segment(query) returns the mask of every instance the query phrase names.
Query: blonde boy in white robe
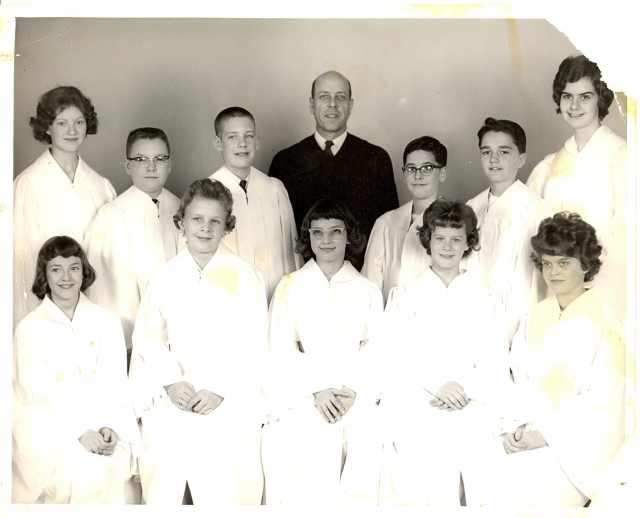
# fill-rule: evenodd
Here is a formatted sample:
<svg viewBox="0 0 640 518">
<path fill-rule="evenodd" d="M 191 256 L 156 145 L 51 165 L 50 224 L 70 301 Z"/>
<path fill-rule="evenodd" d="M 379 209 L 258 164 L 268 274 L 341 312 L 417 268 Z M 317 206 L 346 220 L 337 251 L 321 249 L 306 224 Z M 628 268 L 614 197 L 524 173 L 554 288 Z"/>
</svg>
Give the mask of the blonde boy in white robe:
<svg viewBox="0 0 640 518">
<path fill-rule="evenodd" d="M 233 211 L 236 218 L 236 228 L 223 238 L 223 243 L 234 253 L 260 270 L 265 282 L 267 300 L 270 300 L 277 284 L 283 276 L 300 268 L 303 263 L 301 256 L 295 252 L 297 230 L 288 193 L 280 180 L 269 177 L 252 166 L 260 141 L 255 129 L 255 121 L 251 113 L 241 107 L 231 107 L 220 112 L 214 121 L 215 131 L 214 146 L 222 155 L 224 166 L 209 177 L 224 184 L 231 192 L 234 200 Z"/>
<path fill-rule="evenodd" d="M 158 128 L 139 128 L 130 132 L 127 139 L 125 164 L 126 173 L 132 177 L 133 185 L 116 199 L 101 208 L 88 230 L 85 246 L 89 260 L 97 274 L 96 281 L 87 293 L 94 302 L 119 314 L 122 320 L 127 348 L 130 355 L 132 344 L 131 340 L 138 307 L 146 288 L 147 283 L 153 272 L 177 254 L 178 246 L 178 232 L 172 220 L 179 206 L 179 199 L 163 187 L 171 171 L 170 147 L 166 134 Z"/>
<path fill-rule="evenodd" d="M 447 148 L 436 139 L 427 135 L 413 140 L 406 147 L 403 154 L 403 170 L 405 184 L 413 199 L 399 208 L 388 212 L 377 219 L 370 236 L 361 273 L 374 282 L 382 291 L 385 303 L 392 288 L 404 285 L 421 274 L 431 264 L 431 260 L 420 243 L 417 227 L 422 224 L 423 213 L 438 197 L 439 185 L 446 180 Z"/>
<path fill-rule="evenodd" d="M 491 186 L 467 202 L 477 215 L 480 234 L 480 249 L 469 256 L 466 265 L 467 269 L 482 286 L 492 291 L 500 297 L 507 322 L 510 344 L 518 328 L 521 315 L 529 311 L 532 306 L 545 296 L 546 290 L 540 274 L 536 273 L 530 257 L 532 251 L 530 239 L 536 233 L 540 221 L 551 214 L 551 207 L 547 203 L 517 179 L 518 170 L 524 165 L 526 158 L 526 136 L 524 131 L 517 123 L 507 120 L 497 120 L 488 117 L 478 134 L 482 166 Z"/>
</svg>

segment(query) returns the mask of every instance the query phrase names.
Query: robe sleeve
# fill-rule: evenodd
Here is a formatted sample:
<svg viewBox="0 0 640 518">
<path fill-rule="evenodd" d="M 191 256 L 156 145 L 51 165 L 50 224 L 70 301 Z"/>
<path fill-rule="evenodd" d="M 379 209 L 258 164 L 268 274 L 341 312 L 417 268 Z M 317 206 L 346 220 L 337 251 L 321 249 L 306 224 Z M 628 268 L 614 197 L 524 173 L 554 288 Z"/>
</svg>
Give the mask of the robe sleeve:
<svg viewBox="0 0 640 518">
<path fill-rule="evenodd" d="M 550 172 L 551 165 L 555 156 L 555 153 L 546 156 L 541 162 L 536 165 L 527 180 L 526 185 L 528 187 L 536 193 L 539 197 L 543 198 L 543 195 Z"/>
<path fill-rule="evenodd" d="M 383 313 L 383 306 L 382 295 L 379 289 L 371 287 L 370 292 L 370 306 L 368 316 L 361 343 L 354 365 L 347 374 L 344 385 L 352 389 L 363 399 L 379 399 L 382 391 L 383 383 L 383 371 L 381 362 L 380 341 L 380 330 Z"/>
<path fill-rule="evenodd" d="M 384 215 L 376 220 L 371 232 L 366 250 L 363 267 L 361 273 L 370 280 L 376 284 L 381 291 L 384 289 L 385 266 L 385 247 L 384 238 L 387 219 Z"/>
<path fill-rule="evenodd" d="M 14 268 L 13 272 L 14 286 L 14 326 L 28 314 L 34 308 L 27 302 L 27 298 L 32 299 L 31 290 L 35 275 L 36 262 L 40 244 L 44 243 L 46 239 L 46 234 L 42 224 L 42 219 L 33 188 L 28 178 L 19 177 L 14 183 Z"/>
<path fill-rule="evenodd" d="M 85 249 L 90 263 L 96 271 L 96 280 L 86 293 L 93 302 L 108 309 L 115 311 L 122 317 L 122 326 L 124 330 L 127 348 L 131 348 L 131 338 L 133 331 L 140 294 L 138 289 L 136 268 L 129 239 L 129 233 L 121 212 L 117 207 L 108 205 L 100 209 L 89 228 L 85 242 Z"/>
<path fill-rule="evenodd" d="M 599 346 L 578 394 L 566 395 L 557 411 L 546 415 L 534 423 L 530 423 L 530 428 L 540 430 L 551 450 L 572 482 L 586 495 L 591 498 L 595 495 L 597 484 L 613 460 L 624 440 L 625 424 L 624 412 L 625 402 L 625 377 L 626 345 L 618 333 L 612 329 L 604 330 Z"/>
<path fill-rule="evenodd" d="M 296 223 L 288 193 L 282 182 L 274 178 L 271 180 L 275 183 L 278 202 L 283 240 L 284 271 L 288 273 L 298 270 L 304 265 L 304 261 L 301 255 L 295 252 L 296 243 L 298 237 Z"/>
<path fill-rule="evenodd" d="M 119 318 L 115 313 L 107 312 L 104 318 L 104 324 L 94 378 L 93 403 L 96 410 L 94 417 L 94 426 L 90 429 L 97 430 L 103 427 L 109 427 L 117 433 L 120 439 L 138 447 L 137 452 L 141 451 L 142 443 L 132 405 L 126 368 L 126 351 L 123 333 Z"/>
</svg>

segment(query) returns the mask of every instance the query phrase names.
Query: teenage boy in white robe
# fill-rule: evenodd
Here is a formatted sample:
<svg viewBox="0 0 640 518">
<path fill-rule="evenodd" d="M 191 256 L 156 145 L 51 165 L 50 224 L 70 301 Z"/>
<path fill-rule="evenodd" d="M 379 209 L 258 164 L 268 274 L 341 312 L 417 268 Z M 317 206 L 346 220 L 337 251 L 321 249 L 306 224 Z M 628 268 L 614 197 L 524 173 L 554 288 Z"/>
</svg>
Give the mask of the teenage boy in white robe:
<svg viewBox="0 0 640 518">
<path fill-rule="evenodd" d="M 413 199 L 397 209 L 387 212 L 377 219 L 370 236 L 361 273 L 378 285 L 382 292 L 385 302 L 391 289 L 405 284 L 420 275 L 431 263 L 431 259 L 420 243 L 417 230 L 417 226 L 422 224 L 422 214 L 437 199 L 440 185 L 446 180 L 447 148 L 433 137 L 424 136 L 413 140 L 405 148 L 403 155 L 403 170 L 405 184 Z"/>
<path fill-rule="evenodd" d="M 87 232 L 86 249 L 89 260 L 96 270 L 97 277 L 88 294 L 94 302 L 119 314 L 123 325 L 128 353 L 131 354 L 133 329 L 139 304 L 151 274 L 178 253 L 178 232 L 173 222 L 173 217 L 179 206 L 179 199 L 164 187 L 171 170 L 170 146 L 167 136 L 161 129 L 146 127 L 130 131 L 126 145 L 125 169 L 134 184 L 113 201 L 101 208 Z"/>
<path fill-rule="evenodd" d="M 546 290 L 541 275 L 535 272 L 530 257 L 532 251 L 530 239 L 536 232 L 540 222 L 551 214 L 551 206 L 517 179 L 518 170 L 526 163 L 526 136 L 522 127 L 513 121 L 487 118 L 478 133 L 481 162 L 484 172 L 491 186 L 467 202 L 477 215 L 480 234 L 480 249 L 470 254 L 466 264 L 467 269 L 482 286 L 492 291 L 500 297 L 507 320 L 510 344 L 518 328 L 521 315 L 529 311 L 531 307 L 545 296 Z"/>
<path fill-rule="evenodd" d="M 297 231 L 289 196 L 282 182 L 266 175 L 252 166 L 260 143 L 252 114 L 244 108 L 231 107 L 219 112 L 214 123 L 215 130 L 214 147 L 222 154 L 223 166 L 209 177 L 224 184 L 231 192 L 234 200 L 233 211 L 236 218 L 236 228 L 221 241 L 234 253 L 260 270 L 265 282 L 267 300 L 271 299 L 275 287 L 283 276 L 300 268 L 303 263 L 302 257 L 295 252 Z"/>
<path fill-rule="evenodd" d="M 264 428 L 262 454 L 266 488 L 266 504 L 377 504 L 380 468 L 381 443 L 378 430 L 376 401 L 379 397 L 381 379 L 377 351 L 377 331 L 382 315 L 382 298 L 379 289 L 354 268 L 348 259 L 356 257 L 364 247 L 365 239 L 348 209 L 341 202 L 320 199 L 309 211 L 302 224 L 299 250 L 308 261 L 303 268 L 283 278 L 272 299 L 269 329 L 270 362 L 264 388 L 267 404 L 267 423 Z"/>
</svg>

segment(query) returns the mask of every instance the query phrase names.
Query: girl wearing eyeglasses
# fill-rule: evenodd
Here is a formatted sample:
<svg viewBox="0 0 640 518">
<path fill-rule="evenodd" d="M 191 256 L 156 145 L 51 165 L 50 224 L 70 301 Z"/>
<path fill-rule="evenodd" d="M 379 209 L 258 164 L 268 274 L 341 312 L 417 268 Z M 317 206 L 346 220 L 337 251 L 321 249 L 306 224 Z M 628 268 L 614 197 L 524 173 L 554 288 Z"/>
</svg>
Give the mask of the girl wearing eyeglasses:
<svg viewBox="0 0 640 518">
<path fill-rule="evenodd" d="M 507 320 L 510 343 L 518 327 L 521 316 L 543 297 L 546 291 L 541 275 L 536 274 L 530 259 L 531 250 L 530 238 L 535 234 L 540 221 L 551 214 L 551 207 L 517 178 L 518 170 L 524 166 L 526 159 L 526 135 L 521 126 L 512 121 L 487 118 L 478 132 L 478 140 L 481 166 L 491 186 L 467 202 L 477 216 L 480 235 L 479 250 L 472 252 L 466 262 L 466 268 L 482 286 L 492 291 L 500 297 Z"/>
<path fill-rule="evenodd" d="M 43 94 L 38 103 L 36 116 L 30 119 L 34 139 L 48 145 L 47 150 L 30 166 L 14 179 L 14 326 L 37 305 L 37 299 L 31 292 L 38 251 L 47 239 L 56 235 L 67 235 L 82 243 L 87 229 L 100 207 L 114 199 L 116 193 L 111 183 L 88 166 L 79 155 L 78 151 L 88 135 L 97 134 L 98 120 L 92 102 L 73 86 L 59 86 Z"/>
<path fill-rule="evenodd" d="M 265 475 L 266 504 L 377 504 L 381 448 L 375 419 L 379 389 L 375 342 L 382 313 L 382 297 L 378 287 L 355 270 L 350 261 L 365 246 L 365 238 L 347 207 L 338 201 L 320 200 L 307 213 L 302 224 L 297 250 L 308 261 L 303 268 L 284 277 L 279 284 L 271 302 L 269 332 L 269 367 L 265 387 L 268 424 L 264 427 L 262 455 Z"/>
</svg>

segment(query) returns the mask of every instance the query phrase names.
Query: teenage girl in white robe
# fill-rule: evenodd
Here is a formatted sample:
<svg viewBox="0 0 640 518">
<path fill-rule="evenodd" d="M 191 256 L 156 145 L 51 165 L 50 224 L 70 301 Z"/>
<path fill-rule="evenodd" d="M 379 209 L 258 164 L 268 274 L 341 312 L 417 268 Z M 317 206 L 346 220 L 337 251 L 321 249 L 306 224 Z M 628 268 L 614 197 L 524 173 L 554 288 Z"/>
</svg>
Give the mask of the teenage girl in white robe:
<svg viewBox="0 0 640 518">
<path fill-rule="evenodd" d="M 382 315 L 382 297 L 378 287 L 355 270 L 348 259 L 364 249 L 365 238 L 359 231 L 351 213 L 342 203 L 322 199 L 310 209 L 302 224 L 297 250 L 309 260 L 303 268 L 284 277 L 278 285 L 271 303 L 269 333 L 270 367 L 265 386 L 268 421 L 263 430 L 263 459 L 266 489 L 266 504 L 377 504 L 381 447 L 376 418 L 381 379 L 376 354 L 377 329 Z"/>
<path fill-rule="evenodd" d="M 79 244 L 67 236 L 50 238 L 39 252 L 33 292 L 43 302 L 18 324 L 14 337 L 13 488 L 13 503 L 125 503 L 124 491 L 135 467 L 135 456 L 141 451 L 141 441 L 128 389 L 124 340 L 119 317 L 114 313 L 95 305 L 82 293 L 94 280 L 95 274 Z"/>
<path fill-rule="evenodd" d="M 461 202 L 450 202 L 441 199 L 434 202 L 426 211 L 420 233 L 421 242 L 432 259 L 431 267 L 407 285 L 392 289 L 385 313 L 381 340 L 389 379 L 380 403 L 380 418 L 384 432 L 383 464 L 380 487 L 380 503 L 386 505 L 461 505 L 460 483 L 468 465 L 477 462 L 478 445 L 486 444 L 492 437 L 494 408 L 509 384 L 508 345 L 503 311 L 498 297 L 479 285 L 471 275 L 460 269 L 460 262 L 478 243 L 477 221 L 472 209 Z"/>
<path fill-rule="evenodd" d="M 374 282 L 382 291 L 385 303 L 392 288 L 404 285 L 421 274 L 431 263 L 431 259 L 422 246 L 418 236 L 417 227 L 422 224 L 423 213 L 438 197 L 439 186 L 446 178 L 447 148 L 436 139 L 427 135 L 413 140 L 406 147 L 403 154 L 403 170 L 405 184 L 413 199 L 399 208 L 388 212 L 377 219 L 370 236 L 361 273 Z"/>
<path fill-rule="evenodd" d="M 602 249 L 598 243 L 595 230 L 576 214 L 560 213 L 541 222 L 538 233 L 532 240 L 535 264 L 540 269 L 551 292 L 550 296 L 535 306 L 524 320 L 512 346 L 510 361 L 517 394 L 511 420 L 504 419 L 502 426 L 504 433 L 496 443 L 495 455 L 487 462 L 491 467 L 490 476 L 480 468 L 473 483 L 466 486 L 468 503 L 474 505 L 491 505 L 582 506 L 596 495 L 600 482 L 622 445 L 625 435 L 625 381 L 627 365 L 630 359 L 615 316 L 604 305 L 595 289 L 586 289 L 585 284 L 598 274 L 601 264 L 599 257 Z"/>
<path fill-rule="evenodd" d="M 535 167 L 526 184 L 551 205 L 554 213 L 565 211 L 577 213 L 596 229 L 598 238 L 603 248 L 602 268 L 594 283 L 604 301 L 624 322 L 626 307 L 626 185 L 627 145 L 625 140 L 613 132 L 601 122 L 607 114 L 614 98 L 614 94 L 601 79 L 601 73 L 596 63 L 590 61 L 585 56 L 567 57 L 561 64 L 553 84 L 553 98 L 558 106 L 557 110 L 572 129 L 573 135 L 558 152 L 549 155 Z"/>
<path fill-rule="evenodd" d="M 512 121 L 487 118 L 478 133 L 481 163 L 485 174 L 491 186 L 467 202 L 477 215 L 480 234 L 480 247 L 478 251 L 471 253 L 466 265 L 469 272 L 477 279 L 479 283 L 499 296 L 502 302 L 507 322 L 510 344 L 519 326 L 521 316 L 546 295 L 546 289 L 541 276 L 535 269 L 530 257 L 532 251 L 530 240 L 537 230 L 540 221 L 552 214 L 548 203 L 517 179 L 518 170 L 524 165 L 526 158 L 526 135 L 521 126 Z"/>
<path fill-rule="evenodd" d="M 140 305 L 133 336 L 133 352 L 129 378 L 134 386 L 136 410 L 142 421 L 142 432 L 146 450 L 139 463 L 144 501 L 148 504 L 180 504 L 189 492 L 194 504 L 260 504 L 263 491 L 263 476 L 260 456 L 261 434 L 264 413 L 261 394 L 260 364 L 266 349 L 266 303 L 262 278 L 258 269 L 236 256 L 220 242 L 224 234 L 233 230 L 232 195 L 220 182 L 205 179 L 193 182 L 183 196 L 176 220 L 186 239 L 186 245 L 176 257 L 160 268 L 150 281 Z"/>
<path fill-rule="evenodd" d="M 92 170 L 77 154 L 87 135 L 97 133 L 98 119 L 92 103 L 77 88 L 70 86 L 61 86 L 46 92 L 39 100 L 36 117 L 32 117 L 30 121 L 35 139 L 50 146 L 38 159 L 14 179 L 14 279 L 13 288 L 14 326 L 37 306 L 37 299 L 31 292 L 37 254 L 46 240 L 57 235 L 68 235 L 83 244 L 87 229 L 100 207 L 116 197 L 115 190 L 109 181 Z"/>
</svg>

